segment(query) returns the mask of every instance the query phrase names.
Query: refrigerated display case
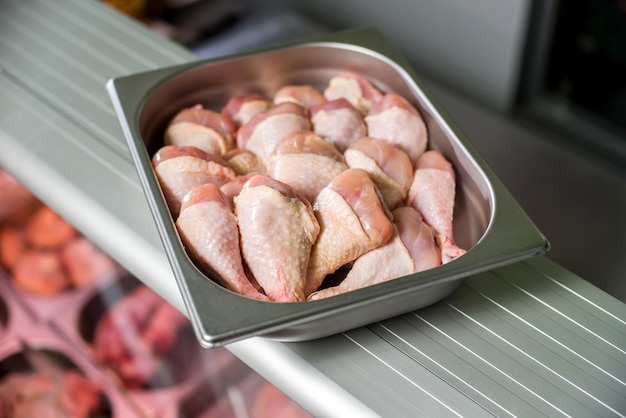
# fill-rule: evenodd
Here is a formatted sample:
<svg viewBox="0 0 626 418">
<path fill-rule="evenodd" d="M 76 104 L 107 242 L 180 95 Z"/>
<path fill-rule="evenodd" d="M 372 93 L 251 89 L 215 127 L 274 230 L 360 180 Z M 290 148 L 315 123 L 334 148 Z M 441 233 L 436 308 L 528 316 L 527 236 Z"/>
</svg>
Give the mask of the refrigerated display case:
<svg viewBox="0 0 626 418">
<path fill-rule="evenodd" d="M 316 340 L 290 343 L 255 337 L 227 345 L 225 349 L 315 416 L 588 415 L 624 415 L 624 353 L 626 312 L 623 304 L 545 257 L 540 257 L 468 277 L 452 295 L 427 308 Z M 0 165 L 143 283 L 184 314 L 188 313 L 169 265 L 119 125 L 104 86 L 112 78 L 195 60 L 196 56 L 127 17 L 95 1 L 29 2 L 1 1 L 0 71 Z M 444 90 L 436 94 L 452 112 L 459 109 L 472 115 L 474 124 L 490 123 L 504 135 L 519 135 L 519 131 Z M 206 393 L 206 386 L 199 386 L 198 392 Z M 193 410 L 194 401 L 185 405 Z"/>
</svg>

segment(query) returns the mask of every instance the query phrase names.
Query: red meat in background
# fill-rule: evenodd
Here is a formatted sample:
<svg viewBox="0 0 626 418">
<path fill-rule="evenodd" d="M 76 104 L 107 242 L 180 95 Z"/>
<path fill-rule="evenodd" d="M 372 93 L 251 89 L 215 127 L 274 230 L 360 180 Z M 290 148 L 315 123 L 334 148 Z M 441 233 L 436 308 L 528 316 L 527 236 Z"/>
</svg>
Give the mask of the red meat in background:
<svg viewBox="0 0 626 418">
<path fill-rule="evenodd" d="M 41 202 L 7 173 L 0 169 L 0 246 L 0 264 L 10 275 L 14 285 L 32 294 L 51 296 L 72 288 L 89 284 L 102 277 L 114 274 L 117 265 L 115 261 L 80 234 L 75 228 L 52 209 Z"/>
<path fill-rule="evenodd" d="M 69 417 L 74 418 L 90 417 L 102 407 L 101 389 L 88 379 L 74 371 L 59 371 L 55 373 L 37 372 L 17 372 L 7 375 L 0 384 L 0 417 L 25 418 Z"/>
</svg>

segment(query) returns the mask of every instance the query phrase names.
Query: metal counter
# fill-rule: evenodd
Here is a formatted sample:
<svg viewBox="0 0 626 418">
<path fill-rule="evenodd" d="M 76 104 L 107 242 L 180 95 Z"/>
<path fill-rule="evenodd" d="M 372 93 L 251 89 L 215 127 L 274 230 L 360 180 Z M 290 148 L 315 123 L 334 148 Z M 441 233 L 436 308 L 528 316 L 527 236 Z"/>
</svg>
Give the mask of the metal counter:
<svg viewBox="0 0 626 418">
<path fill-rule="evenodd" d="M 230 350 L 316 416 L 626 416 L 626 305 L 544 257 L 470 277 L 457 291 L 443 301 L 422 310 L 323 339 L 299 343 L 283 343 L 255 338 L 229 345 Z M 185 310 L 117 120 L 104 86 L 108 78 L 194 59 L 189 52 L 96 1 L 66 0 L 61 2 L 0 0 L 0 164 L 130 271 L 180 310 Z"/>
</svg>

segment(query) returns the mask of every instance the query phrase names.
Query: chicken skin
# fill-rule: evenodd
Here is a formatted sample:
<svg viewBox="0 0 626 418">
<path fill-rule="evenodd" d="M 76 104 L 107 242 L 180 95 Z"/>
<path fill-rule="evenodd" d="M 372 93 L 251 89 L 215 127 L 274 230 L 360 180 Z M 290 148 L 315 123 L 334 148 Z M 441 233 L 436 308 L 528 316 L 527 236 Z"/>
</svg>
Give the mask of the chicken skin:
<svg viewBox="0 0 626 418">
<path fill-rule="evenodd" d="M 234 141 L 237 128 L 236 124 L 228 117 L 224 115 L 202 107 L 199 103 L 198 105 L 184 109 L 175 115 L 170 122 L 165 133 L 165 145 L 188 146 L 195 146 L 207 152 L 222 155 L 226 152 L 234 147 Z"/>
<path fill-rule="evenodd" d="M 153 157 L 152 162 L 158 179 L 163 191 L 164 196 L 172 214 L 176 218 L 179 214 L 183 198 L 195 187 L 207 183 L 213 183 L 219 186 L 229 181 L 236 176 L 235 172 L 229 167 L 227 162 L 218 155 L 208 153 L 195 147 L 178 147 L 170 145 L 161 148 Z"/>
<path fill-rule="evenodd" d="M 234 199 L 235 213 L 237 217 L 241 239 L 241 250 L 246 264 L 270 300 L 278 302 L 296 302 L 305 300 L 304 290 L 306 281 L 307 267 L 312 247 L 318 236 L 320 229 L 318 222 L 308 201 L 295 193 L 290 186 L 266 176 L 258 175 L 252 177 L 244 186 L 242 190 Z"/>
<path fill-rule="evenodd" d="M 382 99 L 383 95 L 368 79 L 352 72 L 345 71 L 330 79 L 329 83 L 323 93 L 328 101 L 343 98 L 350 102 L 362 114 L 367 115 L 374 104 Z"/>
<path fill-rule="evenodd" d="M 441 254 L 435 242 L 433 231 L 423 220 L 420 214 L 411 207 L 402 207 L 394 210 L 394 228 L 393 235 L 388 243 L 370 251 L 358 258 L 345 278 L 339 285 L 320 290 L 309 295 L 307 300 L 316 300 L 369 286 L 439 266 L 441 262 Z"/>
<path fill-rule="evenodd" d="M 256 114 L 270 109 L 273 105 L 272 101 L 265 97 L 259 94 L 248 94 L 246 95 L 240 95 L 232 97 L 222 109 L 221 113 L 231 118 L 238 127 L 248 122 Z"/>
<path fill-rule="evenodd" d="M 455 196 L 455 174 L 452 166 L 440 152 L 433 150 L 426 152 L 418 159 L 413 181 L 409 191 L 408 202 L 423 215 L 425 221 L 434 229 L 442 254 L 442 262 L 446 263 L 464 254 L 465 250 L 458 247 L 455 243 L 453 235 L 453 216 Z"/>
<path fill-rule="evenodd" d="M 393 209 L 401 205 L 406 198 L 413 178 L 413 166 L 407 154 L 403 151 L 387 141 L 382 139 L 368 137 L 364 137 L 355 142 L 345 151 L 344 155 L 346 162 L 350 168 L 361 168 L 368 172 L 380 191 L 383 199 L 389 209 Z"/>
<path fill-rule="evenodd" d="M 241 126 L 237 133 L 237 146 L 249 150 L 255 154 L 263 161 L 269 157 L 274 151 L 279 142 L 294 132 L 302 130 L 310 130 L 311 124 L 306 109 L 296 104 L 287 102 L 278 105 L 266 111 L 258 113 L 245 124 Z"/>
<path fill-rule="evenodd" d="M 343 152 L 354 142 L 360 138 L 367 135 L 367 127 L 364 121 L 363 116 L 350 102 L 343 98 L 339 98 L 311 108 L 311 118 L 314 132 L 337 147 L 339 151 Z"/>
<path fill-rule="evenodd" d="M 341 153 L 332 145 L 319 136 L 310 131 L 298 131 L 279 143 L 275 152 L 268 160 L 267 167 L 269 176 L 282 182 L 289 184 L 297 192 L 304 196 L 309 202 L 313 202 L 322 188 L 323 188 L 337 175 L 348 168 Z"/>
<path fill-rule="evenodd" d="M 427 129 L 421 115 L 414 106 L 402 97 L 394 93 L 387 93 L 380 102 L 375 103 L 369 113 L 365 118 L 368 129 L 368 136 L 385 139 L 397 146 L 408 154 L 413 164 L 421 154 L 426 150 L 427 144 Z"/>
<path fill-rule="evenodd" d="M 252 286 L 245 273 L 241 256 L 237 220 L 225 195 L 216 185 L 209 183 L 194 189 L 186 196 L 182 206 L 180 215 L 176 222 L 176 226 L 178 230 L 182 241 L 193 260 L 206 271 L 213 271 L 218 274 L 220 282 L 227 288 L 242 295 L 261 300 L 268 300 L 265 296 Z"/>
<path fill-rule="evenodd" d="M 307 275 L 307 282 L 305 292 L 307 296 L 318 289 L 327 275 L 332 273 L 342 266 L 353 261 L 363 254 L 384 244 L 391 238 L 393 231 L 391 220 L 392 215 L 381 202 L 377 188 L 367 173 L 360 169 L 348 169 L 337 176 L 319 194 L 314 204 L 314 209 L 320 225 L 319 237 L 312 250 Z"/>
<path fill-rule="evenodd" d="M 309 85 L 287 85 L 282 87 L 275 93 L 273 101 L 277 104 L 289 102 L 297 104 L 307 109 L 320 105 L 326 102 L 326 99 L 321 92 Z"/>
</svg>

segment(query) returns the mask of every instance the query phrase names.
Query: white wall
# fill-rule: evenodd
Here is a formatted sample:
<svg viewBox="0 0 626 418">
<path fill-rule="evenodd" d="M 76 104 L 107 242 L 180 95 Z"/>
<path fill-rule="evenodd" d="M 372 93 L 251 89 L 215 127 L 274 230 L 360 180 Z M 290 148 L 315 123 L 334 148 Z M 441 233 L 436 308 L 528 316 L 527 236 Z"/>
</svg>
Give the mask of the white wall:
<svg viewBox="0 0 626 418">
<path fill-rule="evenodd" d="M 299 9 L 309 16 L 336 29 L 342 29 L 359 26 L 374 26 L 381 30 L 408 59 L 418 72 L 497 109 L 506 110 L 514 98 L 531 0 L 387 0 L 383 1 L 365 0 L 315 0 L 306 2 L 277 0 L 272 2 Z"/>
</svg>

